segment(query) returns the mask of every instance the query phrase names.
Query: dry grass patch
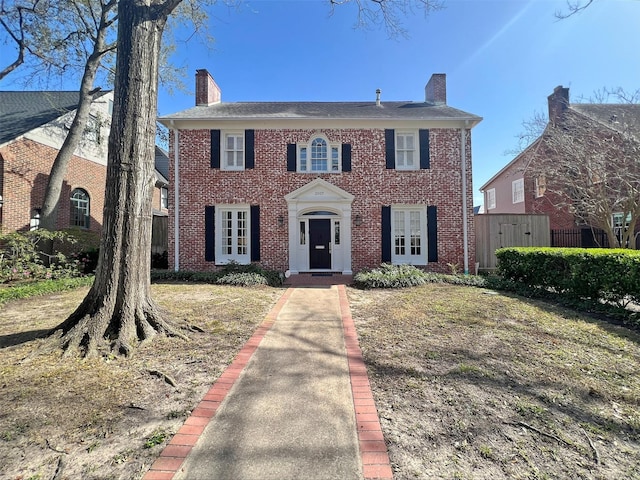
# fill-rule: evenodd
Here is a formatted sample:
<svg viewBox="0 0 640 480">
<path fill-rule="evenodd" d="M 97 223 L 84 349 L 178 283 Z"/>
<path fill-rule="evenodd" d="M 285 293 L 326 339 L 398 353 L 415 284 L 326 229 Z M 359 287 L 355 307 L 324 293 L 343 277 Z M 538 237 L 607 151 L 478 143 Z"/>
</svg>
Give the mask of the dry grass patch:
<svg viewBox="0 0 640 480">
<path fill-rule="evenodd" d="M 640 336 L 636 333 L 542 303 L 473 288 L 441 284 L 432 284 L 405 290 L 385 291 L 349 290 L 349 297 L 396 479 L 494 479 L 507 478 L 538 479 L 640 479 Z"/>
<path fill-rule="evenodd" d="M 60 479 L 137 479 L 143 475 L 191 410 L 234 357 L 281 294 L 282 290 L 270 288 L 247 288 L 194 284 L 159 284 L 152 287 L 154 297 L 174 321 L 188 332 L 189 341 L 160 337 L 135 351 L 133 358 L 110 357 L 97 360 L 61 359 L 59 352 L 47 352 L 44 348 L 48 343 L 41 336 L 50 328 L 55 326 L 76 308 L 88 289 L 12 302 L 0 309 L 0 473 L 0 478 L 23 480 L 52 479 L 58 470 Z M 176 382 L 175 387 L 150 372 L 163 372 Z"/>
</svg>

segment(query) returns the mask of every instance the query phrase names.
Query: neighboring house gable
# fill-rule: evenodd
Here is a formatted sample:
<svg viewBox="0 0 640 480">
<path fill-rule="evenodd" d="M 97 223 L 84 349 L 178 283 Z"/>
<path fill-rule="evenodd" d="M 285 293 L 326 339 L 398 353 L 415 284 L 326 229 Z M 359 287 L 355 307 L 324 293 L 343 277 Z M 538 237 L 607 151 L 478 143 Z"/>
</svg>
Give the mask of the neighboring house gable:
<svg viewBox="0 0 640 480">
<path fill-rule="evenodd" d="M 447 264 L 474 265 L 474 252 L 470 130 L 482 119 L 446 105 L 446 76 L 434 75 L 425 89 L 425 102 L 382 102 L 379 97 L 372 102 L 222 102 L 220 90 L 206 70 L 198 70 L 196 77 L 196 107 L 160 119 L 170 130 L 170 169 L 169 236 L 170 266 L 177 270 L 213 270 L 231 261 L 246 263 L 257 261 L 270 268 L 295 273 L 312 271 L 349 273 L 384 262 L 411 263 L 437 271 L 449 270 Z"/>
<path fill-rule="evenodd" d="M 541 166 L 554 161 L 555 150 L 551 146 L 555 134 L 553 129 L 547 126 L 543 133 L 529 146 L 504 167 L 479 189 L 484 193 L 486 213 L 514 213 L 545 214 L 549 216 L 551 230 L 555 231 L 589 227 L 571 212 L 575 205 L 551 185 Z M 605 138 L 611 143 L 619 142 L 623 133 L 640 139 L 640 105 L 628 104 L 569 104 L 569 89 L 558 85 L 548 98 L 549 120 L 551 125 L 561 125 L 564 132 L 583 131 L 593 132 L 593 138 Z M 519 180 L 524 189 L 522 202 L 515 202 L 514 183 Z M 495 198 L 495 207 L 491 208 L 490 202 Z M 576 149 L 582 140 L 577 140 Z M 596 175 L 591 181 L 598 181 Z"/>
<path fill-rule="evenodd" d="M 17 92 L 1 91 L 0 96 L 0 155 L 1 169 L 0 186 L 2 198 L 2 228 L 4 232 L 37 228 L 39 211 L 53 161 L 67 134 L 78 99 L 78 92 Z M 110 125 L 112 98 L 112 92 L 102 92 L 97 94 L 92 105 L 89 120 L 81 142 L 71 159 L 63 185 L 58 212 L 58 228 L 76 226 L 100 232 L 102 222 L 104 189 L 106 174 L 107 142 Z"/>
</svg>

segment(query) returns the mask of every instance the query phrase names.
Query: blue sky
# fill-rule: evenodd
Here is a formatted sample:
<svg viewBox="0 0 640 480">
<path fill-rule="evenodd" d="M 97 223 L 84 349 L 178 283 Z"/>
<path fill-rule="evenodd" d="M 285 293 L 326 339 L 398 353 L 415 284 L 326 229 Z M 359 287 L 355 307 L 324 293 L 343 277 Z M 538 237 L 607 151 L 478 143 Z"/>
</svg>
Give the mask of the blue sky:
<svg viewBox="0 0 640 480">
<path fill-rule="evenodd" d="M 211 8 L 210 33 L 215 39 L 215 43 L 206 45 L 190 32 L 184 32 L 183 37 L 191 36 L 188 42 L 179 42 L 172 61 L 186 70 L 185 84 L 193 90 L 196 69 L 207 68 L 221 87 L 223 101 L 375 101 L 375 89 L 382 89 L 382 100 L 404 100 L 423 101 L 425 85 L 432 73 L 447 73 L 447 104 L 485 118 L 472 132 L 474 204 L 483 203 L 479 188 L 513 157 L 504 153 L 517 147 L 517 134 L 523 131 L 522 122 L 538 112 L 546 112 L 546 98 L 558 84 L 569 88 L 572 100 L 590 96 L 602 87 L 619 87 L 635 92 L 640 85 L 640 0 L 597 0 L 584 12 L 562 21 L 555 20 L 554 12 L 566 8 L 566 0 L 444 0 L 446 8 L 425 17 L 420 11 L 402 19 L 408 36 L 392 39 L 382 27 L 354 29 L 358 11 L 353 3 L 336 7 L 332 16 L 328 0 L 245 0 L 238 8 L 231 8 L 221 3 Z M 194 106 L 193 93 L 162 91 L 159 98 L 159 114 L 165 115 Z M 10 74 L 0 85 L 0 89 L 17 89 Z M 64 86 L 74 90 L 77 85 Z"/>
<path fill-rule="evenodd" d="M 354 5 L 337 6 L 332 15 L 327 1 L 298 0 L 294 1 L 249 0 L 236 10 L 219 5 L 212 10 L 211 32 L 217 41 L 207 48 L 192 40 L 185 46 L 178 46 L 176 63 L 188 68 L 187 85 L 192 86 L 196 68 L 207 68 L 221 88 L 223 101 L 374 101 L 376 88 L 382 89 L 382 100 L 424 100 L 424 85 L 432 73 L 447 73 L 447 104 L 485 118 L 472 132 L 474 203 L 483 203 L 479 188 L 513 157 L 504 153 L 517 147 L 517 135 L 523 130 L 522 122 L 538 112 L 546 112 L 546 98 L 558 84 L 570 88 L 571 100 L 590 96 L 603 87 L 622 87 L 635 92 L 640 86 L 640 0 L 598 0 L 582 13 L 561 21 L 556 20 L 554 13 L 566 7 L 565 0 L 447 0 L 445 8 L 426 17 L 420 13 L 403 20 L 409 37 L 391 39 L 383 28 L 353 29 L 358 16 Z M 159 112 L 165 115 L 194 105 L 193 95 L 160 95 Z"/>
</svg>

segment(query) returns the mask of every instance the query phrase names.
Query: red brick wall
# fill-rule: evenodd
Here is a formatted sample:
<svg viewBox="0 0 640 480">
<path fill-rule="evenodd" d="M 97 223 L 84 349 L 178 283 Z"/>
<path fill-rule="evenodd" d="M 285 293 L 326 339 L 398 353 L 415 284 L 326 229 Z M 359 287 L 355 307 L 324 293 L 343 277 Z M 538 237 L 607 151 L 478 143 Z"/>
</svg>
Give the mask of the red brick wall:
<svg viewBox="0 0 640 480">
<path fill-rule="evenodd" d="M 32 209 L 41 208 L 49 172 L 58 150 L 27 139 L 22 139 L 0 148 L 0 157 L 2 176 L 0 180 L 3 200 L 2 213 L 2 232 L 8 232 L 29 230 Z M 58 228 L 70 227 L 70 194 L 74 188 L 83 188 L 90 196 L 90 230 L 100 232 L 103 220 L 104 192 L 106 176 L 106 167 L 88 160 L 73 156 L 69 164 L 68 171 L 63 184 L 58 212 Z"/>
<path fill-rule="evenodd" d="M 352 227 L 352 268 L 354 272 L 366 267 L 373 267 L 381 264 L 381 206 L 395 204 L 418 204 L 435 205 L 438 209 L 438 262 L 429 264 L 428 269 L 434 271 L 449 271 L 448 263 L 463 266 L 463 247 L 460 130 L 430 129 L 430 169 L 414 171 L 386 170 L 385 165 L 385 149 L 384 130 L 380 129 L 321 130 L 331 142 L 352 144 L 352 171 L 339 174 L 303 174 L 286 171 L 286 144 L 307 142 L 314 131 L 304 130 L 255 130 L 255 168 L 239 172 L 230 172 L 210 168 L 210 130 L 184 130 L 180 132 L 179 156 L 180 160 L 180 270 L 210 271 L 216 266 L 204 260 L 204 206 L 222 203 L 260 205 L 261 264 L 282 271 L 288 269 L 288 233 L 286 224 L 279 228 L 277 220 L 279 216 L 287 218 L 287 204 L 283 196 L 319 177 L 353 194 L 352 216 L 361 215 L 364 224 Z M 472 272 L 475 260 L 475 241 L 472 209 L 471 144 L 470 133 L 467 137 L 466 158 L 467 194 L 470 266 Z M 169 190 L 169 250 L 170 268 L 174 268 L 174 187 Z M 175 177 L 171 161 L 170 170 L 170 185 L 174 184 Z M 175 147 L 172 142 L 170 149 L 170 159 Z"/>
</svg>

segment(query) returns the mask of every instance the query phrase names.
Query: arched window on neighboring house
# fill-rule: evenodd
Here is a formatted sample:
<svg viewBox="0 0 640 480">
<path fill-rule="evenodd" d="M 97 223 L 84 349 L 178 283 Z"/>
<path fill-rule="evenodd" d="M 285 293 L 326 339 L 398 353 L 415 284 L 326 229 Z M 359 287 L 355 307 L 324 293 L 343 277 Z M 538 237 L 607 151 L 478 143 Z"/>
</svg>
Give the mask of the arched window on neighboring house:
<svg viewBox="0 0 640 480">
<path fill-rule="evenodd" d="M 90 199 L 88 194 L 85 190 L 77 188 L 72 191 L 70 199 L 71 204 L 70 217 L 70 225 L 85 228 L 89 228 L 90 210 Z"/>
</svg>

